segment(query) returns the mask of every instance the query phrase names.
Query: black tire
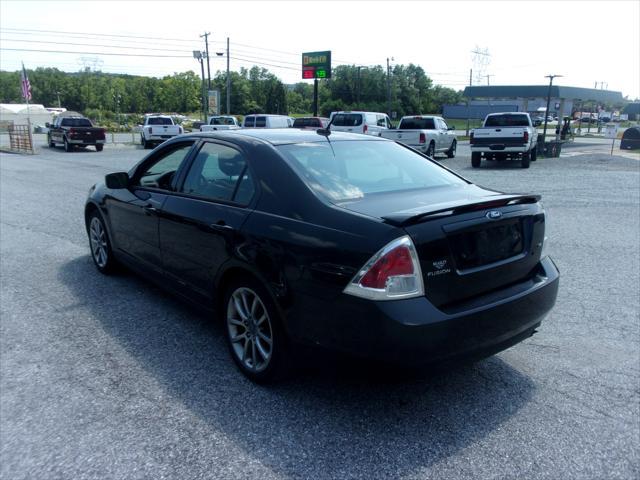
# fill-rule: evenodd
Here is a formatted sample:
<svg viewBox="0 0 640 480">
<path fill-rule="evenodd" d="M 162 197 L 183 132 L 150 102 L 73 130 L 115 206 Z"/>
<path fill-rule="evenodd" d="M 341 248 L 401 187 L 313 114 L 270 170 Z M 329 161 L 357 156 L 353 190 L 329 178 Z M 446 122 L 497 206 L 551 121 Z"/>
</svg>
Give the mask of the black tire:
<svg viewBox="0 0 640 480">
<path fill-rule="evenodd" d="M 454 158 L 456 154 L 457 145 L 457 141 L 454 139 L 449 150 L 446 153 L 447 157 L 450 158 Z"/>
<path fill-rule="evenodd" d="M 74 147 L 73 146 L 73 145 L 69 143 L 66 137 L 63 138 L 65 152 L 72 152 Z"/>
<path fill-rule="evenodd" d="M 142 139 L 142 143 L 143 149 L 148 149 L 152 148 L 152 145 L 149 141 L 148 143 L 144 137 Z"/>
<path fill-rule="evenodd" d="M 427 150 L 426 155 L 431 158 L 435 158 L 435 144 L 432 142 L 431 142 Z"/>
<path fill-rule="evenodd" d="M 521 161 L 521 167 L 524 168 L 529 168 L 530 164 L 530 162 L 531 152 L 529 151 L 524 153 L 523 153 Z"/>
<path fill-rule="evenodd" d="M 531 162 L 535 162 L 537 159 L 537 149 L 535 148 L 531 150 L 530 160 Z"/>
<path fill-rule="evenodd" d="M 49 148 L 55 148 L 55 142 L 53 142 L 50 135 L 48 135 L 47 138 L 47 140 Z"/>
<path fill-rule="evenodd" d="M 285 378 L 290 371 L 290 362 L 291 351 L 288 340 L 284 331 L 278 309 L 265 287 L 256 280 L 248 276 L 238 278 L 231 282 L 226 290 L 220 312 L 224 323 L 225 336 L 231 357 L 243 374 L 252 381 L 263 384 L 270 383 Z M 251 303 L 244 317 L 242 313 L 244 309 L 243 302 L 238 300 L 245 295 L 249 298 L 245 304 Z M 260 300 L 257 306 L 249 299 L 256 297 Z M 271 345 L 264 339 L 271 338 Z M 263 354 L 268 353 L 268 359 Z M 257 323 L 262 319 L 262 323 Z"/>
<path fill-rule="evenodd" d="M 102 144 L 96 144 L 95 147 L 97 152 L 99 152 L 103 151 L 104 145 Z"/>
<path fill-rule="evenodd" d="M 479 168 L 481 163 L 481 153 L 477 152 L 473 152 L 471 156 L 471 161 L 473 169 L 474 168 Z"/>
<path fill-rule="evenodd" d="M 108 233 L 103 218 L 96 209 L 87 217 L 87 231 L 89 239 L 89 243 L 91 254 L 94 264 L 100 273 L 107 275 L 113 273 L 117 270 L 118 265 L 113 253 Z"/>
</svg>

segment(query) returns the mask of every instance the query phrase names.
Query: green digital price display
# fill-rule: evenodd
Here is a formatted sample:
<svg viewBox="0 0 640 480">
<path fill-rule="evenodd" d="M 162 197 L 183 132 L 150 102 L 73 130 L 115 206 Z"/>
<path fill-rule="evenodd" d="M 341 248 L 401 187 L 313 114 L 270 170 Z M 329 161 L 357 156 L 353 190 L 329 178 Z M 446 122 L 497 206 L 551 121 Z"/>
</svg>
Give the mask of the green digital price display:
<svg viewBox="0 0 640 480">
<path fill-rule="evenodd" d="M 323 51 L 319 52 L 308 52 L 302 54 L 302 79 L 331 78 L 331 51 Z"/>
</svg>

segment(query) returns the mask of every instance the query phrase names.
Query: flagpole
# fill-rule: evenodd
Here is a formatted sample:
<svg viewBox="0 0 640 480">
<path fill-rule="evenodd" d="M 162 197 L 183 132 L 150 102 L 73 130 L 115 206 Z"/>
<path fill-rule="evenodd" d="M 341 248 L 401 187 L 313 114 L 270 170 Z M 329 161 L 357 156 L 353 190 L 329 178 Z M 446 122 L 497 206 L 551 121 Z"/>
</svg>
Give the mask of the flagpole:
<svg viewBox="0 0 640 480">
<path fill-rule="evenodd" d="M 22 78 L 23 94 L 27 104 L 27 124 L 28 130 L 29 146 L 33 154 L 34 152 L 33 143 L 32 130 L 30 116 L 30 104 L 29 100 L 30 94 L 30 85 L 28 82 L 28 78 L 23 61 L 22 64 Z M 26 86 L 28 83 L 28 87 L 24 87 Z"/>
</svg>

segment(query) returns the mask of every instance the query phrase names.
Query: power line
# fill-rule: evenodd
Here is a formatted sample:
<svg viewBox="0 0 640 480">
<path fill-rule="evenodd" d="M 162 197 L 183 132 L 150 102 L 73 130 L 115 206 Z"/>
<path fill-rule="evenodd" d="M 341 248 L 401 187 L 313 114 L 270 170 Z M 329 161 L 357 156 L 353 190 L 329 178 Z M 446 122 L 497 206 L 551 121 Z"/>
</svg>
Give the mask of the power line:
<svg viewBox="0 0 640 480">
<path fill-rule="evenodd" d="M 3 30 L 21 32 L 53 33 L 65 34 L 70 35 L 88 35 L 102 37 L 108 37 L 131 38 L 154 40 L 174 41 L 189 42 L 194 42 L 194 40 L 188 39 L 164 38 L 132 35 L 114 34 L 105 34 L 89 32 L 75 32 L 51 30 L 25 29 L 20 29 L 3 27 Z"/>
<path fill-rule="evenodd" d="M 119 45 L 92 44 L 69 42 L 52 41 L 38 40 L 34 40 L 12 39 L 3 38 L 2 41 L 8 41 L 24 43 L 26 42 L 31 43 L 53 44 L 62 45 L 69 45 L 91 47 L 99 47 L 114 48 L 127 49 L 140 50 L 144 49 L 146 50 L 163 51 L 175 52 L 188 53 L 193 52 L 189 50 L 181 50 L 161 48 L 141 47 L 134 47 Z"/>
<path fill-rule="evenodd" d="M 76 54 L 103 55 L 116 56 L 139 57 L 169 58 L 191 58 L 191 56 L 185 55 L 166 55 L 144 54 L 113 53 L 103 52 L 72 51 L 54 50 L 25 49 L 0 47 L 0 50 L 11 51 L 37 52 L 40 53 L 53 53 Z"/>
</svg>

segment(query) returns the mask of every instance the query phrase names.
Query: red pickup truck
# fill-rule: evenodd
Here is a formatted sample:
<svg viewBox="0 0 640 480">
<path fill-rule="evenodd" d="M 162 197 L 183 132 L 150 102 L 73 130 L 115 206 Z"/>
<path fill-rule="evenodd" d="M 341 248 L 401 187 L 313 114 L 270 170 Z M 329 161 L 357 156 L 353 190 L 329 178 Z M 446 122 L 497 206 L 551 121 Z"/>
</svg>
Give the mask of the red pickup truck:
<svg viewBox="0 0 640 480">
<path fill-rule="evenodd" d="M 57 144 L 64 144 L 65 151 L 69 152 L 73 150 L 75 146 L 85 146 L 90 145 L 95 146 L 97 152 L 102 151 L 106 139 L 105 134 L 105 129 L 100 127 L 94 127 L 90 120 L 78 114 L 73 115 L 60 115 L 56 117 L 53 124 L 45 124 L 49 130 L 47 136 L 47 141 L 50 148 L 55 148 Z"/>
</svg>

